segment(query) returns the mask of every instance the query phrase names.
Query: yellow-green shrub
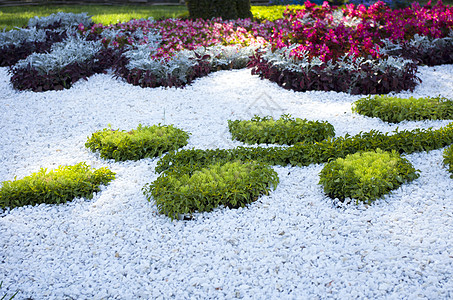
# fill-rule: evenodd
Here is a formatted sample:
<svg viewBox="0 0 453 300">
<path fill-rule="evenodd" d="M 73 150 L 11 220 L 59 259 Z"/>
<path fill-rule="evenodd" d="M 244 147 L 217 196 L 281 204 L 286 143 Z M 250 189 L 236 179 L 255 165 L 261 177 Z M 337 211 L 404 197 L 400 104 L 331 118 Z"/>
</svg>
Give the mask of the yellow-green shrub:
<svg viewBox="0 0 453 300">
<path fill-rule="evenodd" d="M 175 150 L 187 145 L 189 136 L 186 132 L 171 125 L 159 125 L 149 126 L 151 127 L 139 125 L 137 129 L 126 132 L 127 131 L 114 130 L 107 128 L 93 133 L 84 146 L 93 151 L 99 150 L 101 157 L 107 159 L 114 159 L 115 161 L 136 160 L 142 159 L 148 157 L 154 157 L 159 156 L 168 151 Z"/>
<path fill-rule="evenodd" d="M 49 171 L 43 169 L 22 179 L 16 179 L 12 181 L 5 181 L 0 184 L 0 207 L 4 208 L 8 207 L 12 208 L 21 206 L 45 203 L 50 204 L 58 204 L 70 201 L 77 197 L 92 198 L 94 192 L 98 192 L 101 184 L 105 185 L 115 178 L 115 174 L 106 168 L 94 169 L 84 163 L 80 163 L 73 166 L 61 166 L 54 170 Z"/>
<path fill-rule="evenodd" d="M 411 181 L 419 177 L 419 175 L 408 160 L 401 157 L 396 151 L 388 152 L 377 149 L 376 151 L 360 152 L 351 155 L 347 155 L 346 158 L 339 158 L 330 162 L 325 165 L 320 174 L 320 179 L 319 183 L 324 186 L 324 192 L 332 198 L 336 198 L 343 200 L 346 198 L 351 198 L 368 203 L 399 187 L 402 183 Z"/>
</svg>

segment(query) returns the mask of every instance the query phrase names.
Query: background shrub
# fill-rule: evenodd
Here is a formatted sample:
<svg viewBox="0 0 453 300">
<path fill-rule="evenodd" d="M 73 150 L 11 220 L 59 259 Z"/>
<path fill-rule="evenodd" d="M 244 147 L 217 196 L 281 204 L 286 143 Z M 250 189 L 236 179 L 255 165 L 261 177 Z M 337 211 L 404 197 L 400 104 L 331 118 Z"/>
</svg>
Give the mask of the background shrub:
<svg viewBox="0 0 453 300">
<path fill-rule="evenodd" d="M 156 204 L 160 213 L 162 213 L 173 219 L 177 218 L 182 214 L 191 214 L 196 211 L 201 212 L 207 211 L 208 212 L 221 205 L 231 208 L 243 207 L 247 204 L 257 200 L 260 195 L 264 194 L 268 194 L 271 188 L 275 188 L 279 181 L 277 174 L 272 168 L 266 165 L 254 162 L 248 162 L 234 161 L 223 163 L 215 163 L 188 173 L 180 170 L 165 173 L 158 177 L 153 183 L 149 184 L 144 187 L 144 193 L 149 201 L 153 200 Z"/>
<path fill-rule="evenodd" d="M 354 102 L 352 110 L 360 114 L 371 117 L 377 117 L 387 122 L 397 123 L 406 120 L 424 120 L 429 119 L 433 120 L 440 119 L 453 119 L 453 101 L 442 97 L 435 97 L 417 98 L 411 97 L 407 99 L 382 95 L 363 97 L 355 102 Z"/>
<path fill-rule="evenodd" d="M 93 197 L 93 193 L 100 191 L 99 185 L 103 184 L 105 185 L 115 178 L 115 174 L 106 168 L 92 169 L 83 162 L 73 166 L 61 166 L 54 170 L 48 172 L 47 169 L 42 169 L 38 172 L 19 180 L 7 181 L 2 182 L 0 186 L 0 207 L 4 208 L 8 207 L 12 208 L 21 206 L 45 203 L 50 204 L 58 204 L 66 202 L 78 197 L 82 197 L 90 199 Z"/>
<path fill-rule="evenodd" d="M 260 117 L 256 115 L 249 121 L 245 120 L 244 121 L 236 120 L 234 121 L 228 120 L 228 126 L 233 138 L 248 144 L 259 144 L 263 143 L 270 144 L 284 144 L 291 145 L 295 143 L 306 141 L 307 142 L 315 142 L 323 140 L 327 138 L 335 136 L 334 128 L 329 122 L 313 121 L 309 121 L 305 119 L 296 118 L 292 118 L 288 115 L 283 115 L 280 119 L 275 120 L 271 117 Z"/>
<path fill-rule="evenodd" d="M 235 19 L 242 18 L 252 18 L 250 0 L 191 0 L 187 1 L 187 5 L 189 12 L 190 18 L 195 19 L 201 18 L 204 19 L 210 19 L 220 17 L 225 20 Z"/>
<path fill-rule="evenodd" d="M 376 151 L 364 152 L 360 152 L 346 156 L 346 158 L 339 158 L 326 164 L 320 174 L 320 179 L 319 183 L 323 185 L 325 193 L 332 198 L 339 198 L 342 202 L 346 198 L 350 198 L 369 203 L 374 200 L 395 189 L 405 182 L 411 181 L 419 177 L 419 175 L 408 160 L 402 157 L 395 151 L 387 152 L 377 149 Z"/>
<path fill-rule="evenodd" d="M 107 159 L 114 159 L 115 161 L 138 160 L 147 157 L 154 157 L 159 156 L 168 151 L 175 150 L 187 145 L 189 136 L 186 132 L 171 125 L 160 125 L 147 126 L 139 125 L 136 130 L 127 131 L 114 130 L 107 128 L 93 133 L 84 146 L 93 151 L 99 150 L 101 157 Z"/>
</svg>

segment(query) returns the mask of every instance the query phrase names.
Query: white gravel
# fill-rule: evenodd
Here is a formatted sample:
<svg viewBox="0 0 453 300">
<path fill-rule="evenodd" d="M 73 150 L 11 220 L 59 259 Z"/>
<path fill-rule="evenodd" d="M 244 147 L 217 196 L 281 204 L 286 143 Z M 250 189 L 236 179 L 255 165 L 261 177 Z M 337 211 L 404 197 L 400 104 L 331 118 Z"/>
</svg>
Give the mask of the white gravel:
<svg viewBox="0 0 453 300">
<path fill-rule="evenodd" d="M 83 161 L 95 167 L 108 166 L 118 177 L 91 200 L 79 199 L 63 205 L 45 205 L 17 208 L 0 214 L 0 297 L 21 290 L 15 299 L 204 299 L 208 298 L 295 299 L 447 299 L 453 296 L 453 182 L 442 162 L 443 149 L 406 156 L 421 173 L 420 178 L 402 187 L 368 207 L 356 206 L 337 207 L 318 184 L 322 164 L 302 168 L 275 167 L 281 181 L 276 190 L 243 210 L 218 209 L 210 213 L 197 214 L 195 220 L 171 222 L 167 217 L 157 214 L 156 207 L 145 199 L 140 189 L 159 176 L 153 172 L 158 159 L 119 163 L 103 160 L 83 147 L 86 139 L 92 133 L 111 124 L 112 128 L 131 129 L 139 125 L 172 124 L 191 133 L 188 148 L 230 148 L 243 144 L 231 141 L 227 128 L 227 119 L 245 119 L 257 114 L 279 116 L 287 112 L 295 117 L 330 121 L 339 136 L 377 129 L 383 132 L 393 131 L 398 126 L 351 113 L 351 103 L 360 97 L 334 92 L 289 92 L 270 82 L 250 75 L 250 70 L 221 71 L 200 79 L 184 89 L 142 89 L 105 75 L 97 75 L 77 83 L 70 90 L 39 93 L 13 91 L 6 68 L 0 68 L 0 181 L 23 177 L 44 167 L 50 169 Z M 423 83 L 412 93 L 399 93 L 403 96 L 445 96 L 453 99 L 453 65 L 419 68 Z M 399 129 L 440 128 L 450 121 L 424 122 L 405 122 L 398 125 Z"/>
</svg>

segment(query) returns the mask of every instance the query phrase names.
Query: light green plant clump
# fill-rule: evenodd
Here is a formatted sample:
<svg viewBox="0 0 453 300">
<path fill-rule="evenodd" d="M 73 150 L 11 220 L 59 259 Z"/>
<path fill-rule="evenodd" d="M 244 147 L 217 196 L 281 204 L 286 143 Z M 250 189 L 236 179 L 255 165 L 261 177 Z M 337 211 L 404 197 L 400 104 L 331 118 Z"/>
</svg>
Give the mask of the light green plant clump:
<svg viewBox="0 0 453 300">
<path fill-rule="evenodd" d="M 407 99 L 382 95 L 378 95 L 376 96 L 370 96 L 357 100 L 353 105 L 353 111 L 366 116 L 379 118 L 386 122 L 397 123 L 407 120 L 417 121 L 420 120 L 432 120 L 453 119 L 453 101 L 442 97 L 433 97 L 417 98 L 411 97 Z"/>
<path fill-rule="evenodd" d="M 228 126 L 233 138 L 248 144 L 258 144 L 262 143 L 271 144 L 285 144 L 290 145 L 301 142 L 306 142 L 311 143 L 320 141 L 335 136 L 335 131 L 333 126 L 326 121 L 309 121 L 305 119 L 296 118 L 292 118 L 288 115 L 282 115 L 280 119 L 275 120 L 271 117 L 260 117 L 255 115 L 250 121 L 246 120 L 242 121 L 238 120 L 232 121 L 228 119 Z"/>
<path fill-rule="evenodd" d="M 159 125 L 149 126 L 151 127 L 139 125 L 137 129 L 129 131 L 112 130 L 110 127 L 94 133 L 84 145 L 92 151 L 99 150 L 101 157 L 105 159 L 114 159 L 115 161 L 136 160 L 142 159 L 148 157 L 154 157 L 159 156 L 168 151 L 172 150 L 176 150 L 188 144 L 189 134 L 171 125 Z"/>
<path fill-rule="evenodd" d="M 348 198 L 356 199 L 357 203 L 360 201 L 370 203 L 375 200 L 395 189 L 405 182 L 409 182 L 419 177 L 419 175 L 408 160 L 401 157 L 396 151 L 388 152 L 377 149 L 376 151 L 364 152 L 360 152 L 346 156 L 346 158 L 339 158 L 330 162 L 325 165 L 320 174 L 320 183 L 324 188 L 324 192 L 332 198 L 337 198 L 341 200 Z"/>
<path fill-rule="evenodd" d="M 260 195 L 264 194 L 268 194 L 271 188 L 275 188 L 279 181 L 277 174 L 270 166 L 254 162 L 248 162 L 234 161 L 230 162 L 216 163 L 199 169 L 191 173 L 180 171 L 175 171 L 163 173 L 152 183 L 145 186 L 143 190 L 149 201 L 153 200 L 157 206 L 160 213 L 164 214 L 174 219 L 183 214 L 191 214 L 196 211 L 201 212 L 208 212 L 221 205 L 231 208 L 243 207 L 247 204 L 257 200 Z"/>
<path fill-rule="evenodd" d="M 278 19 L 282 19 L 283 17 L 284 12 L 288 9 L 292 10 L 297 9 L 302 9 L 305 7 L 302 5 L 275 5 L 271 6 L 253 6 L 251 7 L 251 11 L 255 20 L 261 22 L 270 21 L 274 21 Z"/>
<path fill-rule="evenodd" d="M 51 204 L 57 204 L 64 203 L 78 197 L 82 197 L 90 199 L 93 197 L 93 193 L 100 191 L 100 184 L 105 185 L 115 178 L 115 174 L 106 168 L 94 169 L 84 163 L 80 163 L 73 166 L 61 166 L 54 170 L 49 171 L 43 169 L 22 179 L 16 179 L 12 181 L 5 181 L 0 184 L 0 207 L 4 208 L 8 207 L 11 208 L 44 203 Z"/>
<path fill-rule="evenodd" d="M 446 167 L 447 165 L 448 170 L 452 175 L 449 176 L 452 178 L 453 178 L 453 145 L 445 149 L 443 153 L 443 162 Z"/>
</svg>

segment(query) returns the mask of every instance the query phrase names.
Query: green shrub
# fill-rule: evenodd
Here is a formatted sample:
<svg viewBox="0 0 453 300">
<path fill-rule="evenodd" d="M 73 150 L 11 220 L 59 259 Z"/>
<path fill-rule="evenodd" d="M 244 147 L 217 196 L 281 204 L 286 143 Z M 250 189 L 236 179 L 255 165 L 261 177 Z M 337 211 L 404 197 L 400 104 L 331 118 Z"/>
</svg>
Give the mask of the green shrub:
<svg viewBox="0 0 453 300">
<path fill-rule="evenodd" d="M 449 176 L 453 179 L 453 145 L 444 150 L 443 157 L 443 162 L 448 168 L 448 170 L 452 175 Z"/>
<path fill-rule="evenodd" d="M 182 214 L 191 214 L 196 211 L 201 212 L 208 212 L 221 205 L 231 208 L 235 208 L 242 207 L 256 200 L 260 195 L 268 193 L 271 188 L 275 188 L 279 181 L 277 174 L 273 169 L 266 165 L 253 162 L 232 161 L 232 162 L 210 164 L 203 168 L 199 168 L 191 173 L 186 173 L 180 169 L 162 174 L 152 183 L 145 186 L 143 190 L 149 201 L 153 199 L 157 206 L 159 211 L 173 219 Z"/>
<path fill-rule="evenodd" d="M 186 132 L 171 125 L 160 126 L 160 124 L 149 127 L 139 125 L 137 129 L 128 132 L 107 128 L 93 133 L 84 145 L 92 151 L 99 150 L 101 157 L 107 159 L 114 159 L 115 161 L 138 160 L 143 158 L 160 156 L 165 152 L 172 150 L 176 150 L 183 146 L 187 145 L 189 136 Z"/>
<path fill-rule="evenodd" d="M 369 96 L 358 100 L 354 102 L 352 110 L 360 114 L 371 117 L 377 117 L 387 122 L 397 123 L 406 120 L 425 120 L 429 119 L 433 120 L 442 119 L 453 119 L 453 101 L 440 97 L 435 97 L 417 98 L 411 97 L 407 99 L 388 96 L 386 95 L 379 95 L 375 96 Z"/>
<path fill-rule="evenodd" d="M 261 22 L 270 21 L 274 21 L 278 19 L 282 19 L 283 18 L 283 14 L 288 6 L 289 9 L 302 9 L 305 7 L 302 5 L 277 5 L 275 6 L 252 6 L 251 11 L 255 20 Z"/>
<path fill-rule="evenodd" d="M 364 152 L 360 152 L 346 156 L 346 158 L 339 158 L 330 162 L 325 165 L 320 174 L 320 183 L 324 188 L 324 192 L 332 198 L 338 198 L 343 201 L 346 198 L 350 198 L 369 203 L 374 200 L 395 189 L 405 182 L 411 181 L 419 177 L 419 175 L 408 160 L 401 157 L 396 151 L 388 152 L 377 149 L 376 151 Z"/>
<path fill-rule="evenodd" d="M 437 130 L 427 129 L 417 129 L 410 131 L 396 131 L 392 134 L 375 131 L 360 133 L 354 136 L 349 135 L 328 139 L 314 143 L 299 143 L 289 148 L 277 147 L 264 148 L 260 147 L 253 148 L 247 147 L 239 147 L 231 149 L 199 150 L 195 149 L 170 152 L 159 160 L 155 172 L 171 171 L 180 168 L 186 168 L 204 166 L 219 161 L 238 160 L 254 160 L 273 165 L 281 165 L 306 166 L 315 163 L 321 163 L 338 158 L 361 151 L 371 151 L 379 148 L 385 151 L 390 151 L 394 150 L 399 153 L 411 153 L 419 151 L 427 151 L 441 148 L 453 143 L 453 122 L 446 126 Z"/>
<path fill-rule="evenodd" d="M 333 126 L 329 122 L 311 121 L 297 118 L 293 119 L 288 115 L 284 115 L 279 119 L 275 121 L 272 117 L 267 117 L 261 118 L 255 115 L 250 121 L 244 121 L 236 120 L 234 121 L 228 120 L 228 126 L 233 138 L 248 144 L 264 143 L 269 144 L 284 144 L 291 145 L 300 142 L 315 142 L 323 140 L 327 138 L 335 136 L 335 131 Z"/>
<path fill-rule="evenodd" d="M 78 197 L 82 197 L 90 199 L 93 197 L 93 193 L 100 191 L 99 185 L 105 185 L 115 178 L 115 174 L 106 168 L 92 169 L 83 162 L 73 166 L 61 166 L 54 170 L 47 172 L 47 169 L 43 169 L 22 179 L 2 182 L 0 186 L 0 207 L 4 208 L 8 207 L 12 208 L 21 206 L 45 203 L 50 204 L 57 204 L 64 203 Z"/>
<path fill-rule="evenodd" d="M 191 19 L 196 19 L 200 18 L 205 19 L 210 19 L 220 17 L 225 20 L 241 18 L 251 18 L 252 16 L 250 2 L 250 0 L 190 0 L 186 1 L 188 10 Z"/>
</svg>

